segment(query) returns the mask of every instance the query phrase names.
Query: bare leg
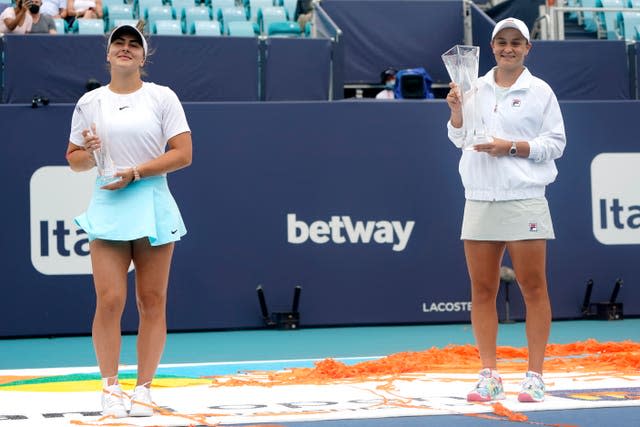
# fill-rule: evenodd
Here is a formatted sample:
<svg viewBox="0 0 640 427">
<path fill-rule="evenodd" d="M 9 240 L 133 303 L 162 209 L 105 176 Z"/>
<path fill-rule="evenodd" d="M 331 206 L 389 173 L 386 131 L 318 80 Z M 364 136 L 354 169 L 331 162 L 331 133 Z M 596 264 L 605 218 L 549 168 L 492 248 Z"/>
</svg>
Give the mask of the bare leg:
<svg viewBox="0 0 640 427">
<path fill-rule="evenodd" d="M 524 298 L 526 309 L 526 329 L 529 355 L 528 370 L 542 374 L 545 351 L 549 336 L 551 320 L 551 307 L 548 293 L 546 275 L 546 240 L 524 240 L 526 241 L 509 242 L 507 246 L 514 268 L 517 280 Z"/>
<path fill-rule="evenodd" d="M 471 321 L 481 360 L 482 368 L 496 369 L 496 354 L 498 322 L 496 300 L 500 282 L 500 266 L 505 247 L 505 242 L 474 241 L 464 240 L 464 246 L 467 265 L 471 282 L 472 300 Z"/>
<path fill-rule="evenodd" d="M 92 334 L 95 351 L 101 374 L 103 378 L 113 377 L 113 381 L 109 385 L 113 384 L 118 373 L 121 339 L 121 318 L 126 301 L 127 287 L 127 272 L 131 259 L 131 248 L 129 242 L 117 242 L 101 240 L 95 240 L 90 243 L 91 258 L 96 295 L 96 307 L 92 329 Z"/>
<path fill-rule="evenodd" d="M 137 343 L 138 361 L 138 374 L 137 385 L 150 384 L 154 376 L 162 355 L 166 339 L 166 303 L 169 274 L 174 245 L 173 243 L 152 247 L 146 238 L 133 241 L 133 257 L 136 270 L 136 291 L 137 305 L 140 318 Z"/>
</svg>

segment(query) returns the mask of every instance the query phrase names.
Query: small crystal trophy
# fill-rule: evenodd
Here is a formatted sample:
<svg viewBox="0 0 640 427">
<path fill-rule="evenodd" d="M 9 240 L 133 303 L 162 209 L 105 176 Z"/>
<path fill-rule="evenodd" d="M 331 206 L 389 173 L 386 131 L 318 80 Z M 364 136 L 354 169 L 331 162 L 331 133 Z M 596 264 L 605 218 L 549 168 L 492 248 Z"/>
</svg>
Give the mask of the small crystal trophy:
<svg viewBox="0 0 640 427">
<path fill-rule="evenodd" d="M 492 138 L 487 134 L 487 130 L 481 116 L 481 109 L 479 108 L 477 96 L 477 85 L 479 65 L 479 46 L 455 45 L 441 56 L 450 77 L 453 82 L 457 84 L 459 89 L 462 105 L 464 140 L 463 149 L 472 150 L 474 144 L 491 142 Z"/>
<path fill-rule="evenodd" d="M 94 151 L 93 154 L 95 160 L 98 173 L 98 179 L 101 184 L 105 185 L 118 180 L 119 178 L 115 177 L 116 171 L 115 164 L 111 157 L 107 140 L 106 126 L 104 126 L 103 114 L 100 99 L 94 99 L 93 101 L 80 105 L 76 107 L 85 128 L 89 130 L 90 134 L 96 134 L 100 137 L 101 145 L 100 149 Z"/>
</svg>

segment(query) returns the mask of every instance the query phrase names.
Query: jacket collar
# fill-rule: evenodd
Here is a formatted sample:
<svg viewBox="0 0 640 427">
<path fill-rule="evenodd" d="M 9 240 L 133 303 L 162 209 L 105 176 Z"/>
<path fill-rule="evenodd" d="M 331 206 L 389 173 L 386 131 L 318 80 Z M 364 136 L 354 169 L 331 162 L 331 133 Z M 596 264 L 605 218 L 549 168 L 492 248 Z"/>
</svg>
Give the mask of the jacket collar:
<svg viewBox="0 0 640 427">
<path fill-rule="evenodd" d="M 531 86 L 532 78 L 534 78 L 526 66 L 524 70 L 513 85 L 511 86 L 510 90 L 525 90 Z M 494 77 L 494 73 L 496 66 L 490 70 L 483 76 L 479 78 L 480 81 L 493 87 L 497 87 Z"/>
</svg>

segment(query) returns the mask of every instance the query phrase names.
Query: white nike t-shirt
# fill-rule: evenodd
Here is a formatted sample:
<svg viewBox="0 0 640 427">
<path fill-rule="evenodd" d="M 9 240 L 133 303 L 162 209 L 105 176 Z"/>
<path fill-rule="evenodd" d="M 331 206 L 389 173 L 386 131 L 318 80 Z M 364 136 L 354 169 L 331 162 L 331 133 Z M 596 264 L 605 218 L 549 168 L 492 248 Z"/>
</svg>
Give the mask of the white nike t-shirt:
<svg viewBox="0 0 640 427">
<path fill-rule="evenodd" d="M 77 103 L 72 118 L 70 142 L 79 146 L 84 146 L 82 131 L 89 128 L 91 123 L 95 124 L 97 133 L 103 145 L 108 145 L 110 154 L 118 170 L 124 170 L 158 157 L 165 152 L 167 141 L 175 135 L 190 131 L 183 108 L 176 94 L 168 87 L 145 82 L 140 89 L 130 94 L 116 94 L 106 86 L 98 88 L 83 95 Z"/>
</svg>

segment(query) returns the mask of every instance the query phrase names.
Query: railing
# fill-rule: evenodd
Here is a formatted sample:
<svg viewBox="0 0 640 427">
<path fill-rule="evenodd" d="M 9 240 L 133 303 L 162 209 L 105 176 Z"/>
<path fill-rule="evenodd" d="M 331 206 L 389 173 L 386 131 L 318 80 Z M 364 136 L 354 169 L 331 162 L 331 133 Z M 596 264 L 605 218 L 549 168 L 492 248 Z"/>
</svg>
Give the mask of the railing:
<svg viewBox="0 0 640 427">
<path fill-rule="evenodd" d="M 321 6 L 318 1 L 314 1 L 313 30 L 312 36 L 315 37 L 331 38 L 336 42 L 338 42 L 343 32 Z"/>
<path fill-rule="evenodd" d="M 565 40 L 564 14 L 574 12 L 578 13 L 583 12 L 592 12 L 596 13 L 613 12 L 640 12 L 640 8 L 608 7 L 579 7 L 557 6 L 548 7 L 549 13 L 542 16 L 548 16 L 548 19 L 540 20 L 548 24 L 547 25 L 546 34 L 549 40 Z M 545 34 L 544 30 L 542 33 Z"/>
<path fill-rule="evenodd" d="M 319 1 L 313 1 L 314 11 L 312 21 L 312 37 L 317 37 L 330 38 L 333 42 L 335 46 L 339 45 L 342 33 L 342 31 L 320 5 Z M 330 68 L 328 100 L 332 100 L 335 98 L 334 93 L 336 89 L 334 85 L 335 75 L 336 59 L 334 56 L 338 48 L 332 50 L 332 54 Z"/>
</svg>

